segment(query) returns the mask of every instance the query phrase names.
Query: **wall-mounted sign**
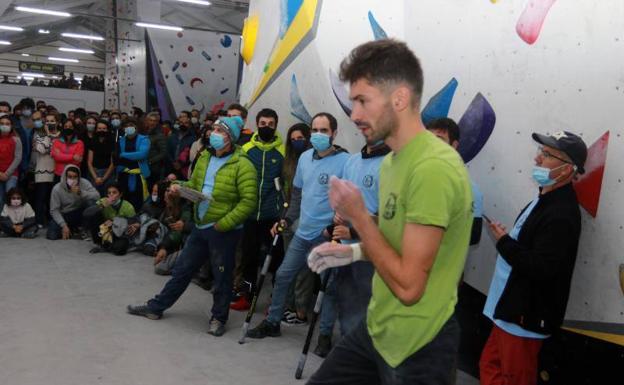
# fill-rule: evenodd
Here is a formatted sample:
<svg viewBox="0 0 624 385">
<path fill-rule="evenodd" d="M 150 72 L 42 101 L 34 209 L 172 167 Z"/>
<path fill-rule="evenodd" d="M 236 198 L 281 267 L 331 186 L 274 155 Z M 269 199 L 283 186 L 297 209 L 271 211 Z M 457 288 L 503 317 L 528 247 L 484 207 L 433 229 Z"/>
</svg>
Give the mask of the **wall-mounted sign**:
<svg viewBox="0 0 624 385">
<path fill-rule="evenodd" d="M 63 75 L 65 71 L 65 66 L 63 65 L 44 63 L 31 62 L 19 61 L 18 68 L 20 72 L 39 73 L 43 74 L 58 75 Z"/>
</svg>

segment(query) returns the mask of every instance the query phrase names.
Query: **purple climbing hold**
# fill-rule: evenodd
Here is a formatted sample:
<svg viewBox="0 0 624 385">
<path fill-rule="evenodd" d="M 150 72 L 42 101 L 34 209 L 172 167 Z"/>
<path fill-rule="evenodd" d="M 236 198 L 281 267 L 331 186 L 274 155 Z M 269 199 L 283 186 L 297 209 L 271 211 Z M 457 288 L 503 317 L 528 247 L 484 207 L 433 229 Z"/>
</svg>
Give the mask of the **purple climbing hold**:
<svg viewBox="0 0 624 385">
<path fill-rule="evenodd" d="M 181 75 L 180 74 L 176 74 L 175 76 L 177 80 L 178 80 L 180 84 L 184 84 L 184 81 Z"/>
<path fill-rule="evenodd" d="M 195 102 L 194 101 L 191 97 L 187 96 L 186 97 L 187 102 L 191 105 L 195 105 Z"/>
<path fill-rule="evenodd" d="M 201 53 L 204 58 L 209 61 L 213 60 L 212 59 L 210 55 L 205 51 L 202 51 Z"/>
<path fill-rule="evenodd" d="M 172 72 L 175 72 L 179 67 L 180 63 L 177 61 L 176 61 L 172 68 Z"/>
<path fill-rule="evenodd" d="M 222 90 L 221 89 L 220 94 L 225 94 L 229 89 L 230 88 L 226 88 Z"/>
</svg>

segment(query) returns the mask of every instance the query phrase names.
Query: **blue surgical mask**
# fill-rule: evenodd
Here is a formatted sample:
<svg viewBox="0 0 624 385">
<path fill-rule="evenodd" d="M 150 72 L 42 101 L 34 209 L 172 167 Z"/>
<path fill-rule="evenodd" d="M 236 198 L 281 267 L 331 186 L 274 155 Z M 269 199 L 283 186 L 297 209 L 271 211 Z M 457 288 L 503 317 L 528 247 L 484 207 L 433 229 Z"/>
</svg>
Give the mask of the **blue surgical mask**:
<svg viewBox="0 0 624 385">
<path fill-rule="evenodd" d="M 35 120 L 34 119 L 33 124 L 36 129 L 39 129 L 43 127 L 43 122 L 40 120 Z"/>
<path fill-rule="evenodd" d="M 331 140 L 330 136 L 322 133 L 314 132 L 316 133 L 312 133 L 311 138 L 311 143 L 314 148 L 318 151 L 320 152 L 325 151 L 331 146 Z"/>
<path fill-rule="evenodd" d="M 7 134 L 11 132 L 11 126 L 7 125 L 0 125 L 0 132 L 4 134 Z"/>
<path fill-rule="evenodd" d="M 30 117 L 32 114 L 32 110 L 28 109 L 24 109 L 23 111 L 22 109 L 22 115 L 25 117 Z"/>
<path fill-rule="evenodd" d="M 212 133 L 210 136 L 210 144 L 216 151 L 223 149 L 225 146 L 225 139 L 223 134 L 217 133 Z"/>
<path fill-rule="evenodd" d="M 550 172 L 558 169 L 565 166 L 565 164 L 560 166 L 553 169 L 549 169 L 544 167 L 536 166 L 533 167 L 532 175 L 533 179 L 537 182 L 539 186 L 544 187 L 550 186 L 556 183 L 556 179 L 550 178 Z"/>
<path fill-rule="evenodd" d="M 121 124 L 121 120 L 119 119 L 112 119 L 111 124 L 113 127 L 117 127 Z"/>
<path fill-rule="evenodd" d="M 95 124 L 87 124 L 86 127 L 89 132 L 93 132 L 95 129 Z"/>
<path fill-rule="evenodd" d="M 300 154 L 305 151 L 307 147 L 307 143 L 306 140 L 294 140 L 290 142 L 294 150 L 297 154 Z"/>
<path fill-rule="evenodd" d="M 176 123 L 176 124 L 173 125 L 174 130 L 178 130 L 180 129 L 180 125 Z"/>
<path fill-rule="evenodd" d="M 134 136 L 136 133 L 136 128 L 133 126 L 129 126 L 124 129 L 125 135 L 126 136 Z"/>
</svg>

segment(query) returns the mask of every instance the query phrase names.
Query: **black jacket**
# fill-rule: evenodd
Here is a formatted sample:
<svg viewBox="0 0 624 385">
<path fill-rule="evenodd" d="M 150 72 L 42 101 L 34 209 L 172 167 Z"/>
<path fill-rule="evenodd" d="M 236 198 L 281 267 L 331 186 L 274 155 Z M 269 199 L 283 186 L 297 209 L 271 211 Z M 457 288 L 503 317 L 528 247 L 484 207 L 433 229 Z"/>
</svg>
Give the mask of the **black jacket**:
<svg viewBox="0 0 624 385">
<path fill-rule="evenodd" d="M 496 247 L 501 256 L 513 268 L 494 313 L 494 318 L 520 325 L 524 329 L 543 334 L 551 334 L 561 326 L 568 300 L 570 284 L 575 263 L 581 229 L 581 215 L 573 185 L 569 184 L 541 196 L 522 228 L 516 241 L 507 234 L 498 241 Z"/>
</svg>

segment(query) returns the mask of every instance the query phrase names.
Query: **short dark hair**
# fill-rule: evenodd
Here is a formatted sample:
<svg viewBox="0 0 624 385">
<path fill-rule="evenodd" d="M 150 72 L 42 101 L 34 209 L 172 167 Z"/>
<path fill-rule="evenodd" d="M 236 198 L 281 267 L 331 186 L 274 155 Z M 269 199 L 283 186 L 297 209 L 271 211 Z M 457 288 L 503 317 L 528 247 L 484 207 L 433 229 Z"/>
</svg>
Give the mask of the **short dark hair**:
<svg viewBox="0 0 624 385">
<path fill-rule="evenodd" d="M 114 188 L 118 190 L 121 196 L 123 196 L 123 191 L 120 184 L 116 181 L 114 182 L 112 182 L 107 185 L 106 191 L 111 188 Z"/>
<path fill-rule="evenodd" d="M 413 108 L 420 103 L 424 81 L 422 69 L 418 59 L 405 43 L 394 39 L 383 39 L 365 43 L 353 49 L 347 58 L 343 60 L 340 66 L 340 80 L 352 83 L 364 78 L 372 84 L 381 86 L 391 83 L 405 83 L 410 87 L 414 95 L 412 102 Z"/>
<path fill-rule="evenodd" d="M 14 195 L 20 195 L 20 196 L 22 200 L 22 205 L 24 205 L 27 201 L 27 197 L 20 188 L 16 187 L 13 187 L 6 192 L 6 197 L 5 202 L 9 202 L 10 205 L 10 198 Z"/>
<path fill-rule="evenodd" d="M 81 107 L 74 109 L 74 115 L 79 117 L 84 118 L 87 114 L 85 109 Z"/>
<path fill-rule="evenodd" d="M 35 108 L 35 103 L 33 99 L 28 97 L 20 100 L 20 104 L 25 108 L 29 108 L 32 110 L 36 109 Z"/>
<path fill-rule="evenodd" d="M 264 117 L 267 118 L 273 118 L 275 121 L 275 125 L 277 128 L 278 120 L 278 115 L 275 110 L 268 108 L 264 108 L 257 113 L 256 118 L 256 125 L 260 124 L 259 123 L 260 118 Z"/>
<path fill-rule="evenodd" d="M 180 116 L 182 114 L 186 114 L 188 118 L 191 118 L 191 114 L 190 111 L 186 110 L 184 110 L 180 112 Z"/>
<path fill-rule="evenodd" d="M 337 130 L 338 126 L 336 118 L 331 114 L 327 112 L 321 112 L 314 115 L 310 122 L 310 126 L 311 126 L 313 121 L 317 118 L 319 117 L 323 117 L 327 118 L 330 124 L 330 127 L 333 133 Z"/>
<path fill-rule="evenodd" d="M 460 141 L 460 132 L 459 127 L 456 122 L 452 119 L 448 118 L 437 118 L 427 123 L 426 127 L 428 130 L 437 129 L 445 130 L 448 134 L 450 144 L 456 141 Z"/>
<path fill-rule="evenodd" d="M 230 104 L 227 108 L 227 110 L 233 110 L 231 109 L 237 110 L 241 112 L 241 117 L 244 119 L 242 120 L 246 120 L 248 115 L 248 111 L 245 107 L 240 104 L 236 103 L 232 103 L 234 104 Z"/>
<path fill-rule="evenodd" d="M 0 101 L 0 106 L 3 106 L 8 107 L 9 111 L 13 110 L 12 109 L 10 103 L 6 101 Z"/>
</svg>

